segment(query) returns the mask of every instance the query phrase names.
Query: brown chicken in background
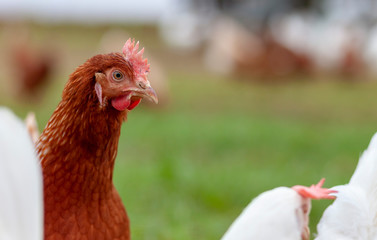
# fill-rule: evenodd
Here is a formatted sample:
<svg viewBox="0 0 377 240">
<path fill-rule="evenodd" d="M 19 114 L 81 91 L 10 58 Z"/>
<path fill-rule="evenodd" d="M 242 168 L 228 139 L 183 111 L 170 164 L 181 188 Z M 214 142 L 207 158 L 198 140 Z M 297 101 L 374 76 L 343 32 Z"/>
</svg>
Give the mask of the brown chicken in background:
<svg viewBox="0 0 377 240">
<path fill-rule="evenodd" d="M 43 86 L 47 84 L 49 76 L 54 66 L 54 58 L 51 53 L 36 48 L 26 41 L 26 42 L 18 44 L 12 48 L 11 56 L 14 69 L 15 69 L 15 74 L 18 78 L 18 89 L 19 95 L 24 96 L 24 95 L 31 96 L 36 95 Z"/>
<path fill-rule="evenodd" d="M 45 235 L 45 240 L 64 239 L 119 239 L 126 240 L 130 239 L 129 220 L 119 195 L 113 184 L 112 177 L 122 122 L 126 120 L 128 111 L 136 107 L 143 97 L 157 103 L 157 97 L 155 92 L 151 87 L 147 78 L 149 67 L 146 59 L 142 59 L 143 49 L 137 53 L 138 45 L 129 39 L 123 47 L 123 53 L 113 53 L 94 56 L 76 69 L 71 75 L 63 91 L 62 99 L 46 126 L 37 143 L 37 152 L 41 160 L 44 181 Z"/>
</svg>

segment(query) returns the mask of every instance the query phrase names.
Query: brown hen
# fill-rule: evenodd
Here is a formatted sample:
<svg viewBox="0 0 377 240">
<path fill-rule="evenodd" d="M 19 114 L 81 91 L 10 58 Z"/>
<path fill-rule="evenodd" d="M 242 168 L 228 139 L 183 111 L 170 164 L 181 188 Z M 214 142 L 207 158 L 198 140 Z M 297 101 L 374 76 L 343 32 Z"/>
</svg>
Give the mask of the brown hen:
<svg viewBox="0 0 377 240">
<path fill-rule="evenodd" d="M 113 53 L 102 55 L 96 55 L 77 68 L 71 75 L 63 91 L 62 99 L 47 124 L 37 143 L 37 151 L 41 160 L 44 182 L 45 228 L 45 240 L 70 239 L 130 239 L 129 220 L 121 199 L 113 184 L 113 172 L 122 122 L 126 119 L 128 111 L 132 109 L 145 97 L 157 103 L 157 96 L 147 80 L 149 65 L 146 59 L 142 59 L 143 49 L 137 53 L 138 45 L 128 39 L 123 48 L 123 53 Z"/>
</svg>

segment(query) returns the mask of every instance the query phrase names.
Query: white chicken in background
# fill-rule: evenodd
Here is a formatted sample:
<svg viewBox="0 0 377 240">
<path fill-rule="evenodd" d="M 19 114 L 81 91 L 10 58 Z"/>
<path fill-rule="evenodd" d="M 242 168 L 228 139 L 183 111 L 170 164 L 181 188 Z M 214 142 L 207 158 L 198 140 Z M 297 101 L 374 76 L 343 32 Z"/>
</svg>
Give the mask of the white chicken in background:
<svg viewBox="0 0 377 240">
<path fill-rule="evenodd" d="M 320 18 L 316 15 L 305 13 L 292 13 L 280 18 L 275 18 L 271 24 L 272 34 L 275 40 L 294 52 L 308 56 L 312 59 L 318 71 L 333 71 L 340 72 L 344 71 L 345 64 L 349 61 L 349 54 L 353 56 L 355 64 L 362 65 L 362 56 L 361 52 L 363 43 L 366 37 L 365 29 L 353 24 L 335 20 L 331 18 Z"/>
<path fill-rule="evenodd" d="M 263 42 L 260 37 L 250 31 L 235 20 L 225 16 L 218 16 L 213 23 L 209 34 L 206 40 L 206 47 L 202 50 L 204 51 L 203 60 L 205 66 L 211 71 L 218 74 L 228 75 L 236 71 L 238 65 L 250 65 L 250 61 L 256 59 L 263 54 L 264 48 Z"/>
<path fill-rule="evenodd" d="M 373 240 L 377 239 L 377 163 L 377 134 L 375 134 L 370 143 L 367 150 L 365 150 L 360 159 L 356 169 L 349 183 L 345 185 L 333 187 L 339 192 L 335 194 L 337 198 L 325 211 L 317 227 L 318 233 L 316 240 Z"/>
<path fill-rule="evenodd" d="M 43 240 L 43 207 L 42 176 L 41 169 L 35 153 L 34 146 L 25 124 L 19 119 L 8 109 L 0 107 L 0 240 Z"/>
<path fill-rule="evenodd" d="M 298 185 L 291 188 L 285 187 L 279 187 L 263 193 L 256 198 L 248 205 L 237 219 L 233 223 L 222 238 L 222 240 L 252 240 L 250 239 L 267 240 L 275 239 L 284 240 L 307 240 L 310 236 L 310 232 L 308 227 L 309 219 L 309 215 L 311 207 L 311 199 L 335 199 L 330 194 L 336 191 L 321 187 L 326 179 L 322 179 L 318 184 L 307 187 Z"/>
</svg>

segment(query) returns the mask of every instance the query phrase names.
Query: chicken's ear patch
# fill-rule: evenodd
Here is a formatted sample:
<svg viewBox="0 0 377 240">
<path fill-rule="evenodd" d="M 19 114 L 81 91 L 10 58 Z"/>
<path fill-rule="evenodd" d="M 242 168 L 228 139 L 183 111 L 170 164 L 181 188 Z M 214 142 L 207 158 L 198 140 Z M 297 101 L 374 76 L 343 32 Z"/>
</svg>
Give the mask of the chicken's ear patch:
<svg viewBox="0 0 377 240">
<path fill-rule="evenodd" d="M 102 87 L 100 83 L 99 83 L 101 80 L 101 78 L 106 77 L 105 74 L 101 73 L 95 73 L 96 82 L 95 85 L 95 91 L 99 101 L 101 107 L 105 106 L 104 105 L 102 90 Z"/>
<path fill-rule="evenodd" d="M 97 82 L 95 84 L 95 91 L 98 98 L 99 102 L 101 106 L 103 105 L 102 90 L 102 89 L 101 85 Z"/>
</svg>

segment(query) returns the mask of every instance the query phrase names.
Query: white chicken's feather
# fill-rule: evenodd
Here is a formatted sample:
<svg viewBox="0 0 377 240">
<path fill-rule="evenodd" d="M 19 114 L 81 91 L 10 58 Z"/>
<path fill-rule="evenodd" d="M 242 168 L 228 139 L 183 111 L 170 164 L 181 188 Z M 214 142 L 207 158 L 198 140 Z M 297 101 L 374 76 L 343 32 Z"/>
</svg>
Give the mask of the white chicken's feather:
<svg viewBox="0 0 377 240">
<path fill-rule="evenodd" d="M 368 147 L 364 152 L 360 159 L 355 171 L 349 183 L 345 185 L 334 187 L 334 189 L 338 191 L 336 200 L 325 211 L 317 227 L 318 233 L 316 240 L 330 240 L 334 239 L 355 240 L 372 240 L 377 239 L 376 224 L 377 208 L 377 135 L 375 133 Z"/>
<path fill-rule="evenodd" d="M 302 211 L 302 197 L 293 189 L 286 187 L 279 187 L 263 193 L 262 193 L 250 203 L 233 223 L 222 238 L 222 240 L 248 240 L 252 239 L 265 240 L 275 239 L 286 240 L 301 240 L 301 234 L 304 227 L 304 214 Z"/>
<path fill-rule="evenodd" d="M 0 107 L 0 239 L 19 240 L 39 240 L 43 239 L 43 205 L 42 178 L 41 169 L 35 153 L 31 138 L 27 131 L 25 124 L 19 119 L 8 109 Z"/>
</svg>

